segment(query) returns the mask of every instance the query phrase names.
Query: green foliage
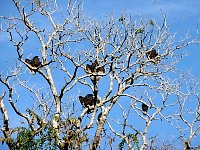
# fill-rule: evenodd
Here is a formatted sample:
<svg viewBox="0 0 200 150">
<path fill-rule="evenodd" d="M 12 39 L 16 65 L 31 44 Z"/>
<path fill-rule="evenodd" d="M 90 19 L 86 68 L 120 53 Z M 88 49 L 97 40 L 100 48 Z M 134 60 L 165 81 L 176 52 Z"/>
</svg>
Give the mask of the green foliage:
<svg viewBox="0 0 200 150">
<path fill-rule="evenodd" d="M 8 143 L 12 143 L 12 139 L 8 138 L 0 138 L 0 140 L 2 143 L 3 146 L 4 142 Z"/>
<path fill-rule="evenodd" d="M 132 134 L 128 134 L 126 137 L 129 139 L 127 140 L 131 142 L 133 147 L 134 147 L 135 144 L 137 149 L 138 150 L 140 150 L 139 141 L 136 135 Z M 119 145 L 119 150 L 122 150 L 124 146 L 126 143 L 126 142 L 125 138 L 123 138 Z"/>
<path fill-rule="evenodd" d="M 77 132 L 78 126 L 78 120 L 75 118 L 68 118 L 70 119 L 66 119 L 66 121 L 61 123 L 61 129 L 63 132 L 64 137 L 62 139 L 66 142 L 64 143 L 69 146 L 67 147 L 71 149 L 76 149 L 78 145 L 79 146 L 82 145 L 83 142 L 87 142 L 88 140 L 88 135 L 84 133 Z"/>
<path fill-rule="evenodd" d="M 119 145 L 119 150 L 122 150 L 124 145 L 126 142 L 127 141 L 123 138 Z"/>
<path fill-rule="evenodd" d="M 137 34 L 135 35 L 143 33 L 145 31 L 141 28 L 139 28 L 135 30 L 135 34 Z"/>
<path fill-rule="evenodd" d="M 34 140 L 34 133 L 30 130 L 25 128 L 25 127 L 21 127 L 17 129 L 18 131 L 17 137 L 15 143 L 16 148 L 20 150 L 23 149 L 33 149 L 35 148 L 37 144 Z"/>
<path fill-rule="evenodd" d="M 45 148 L 47 146 L 51 146 L 53 149 L 56 149 L 57 145 L 57 141 L 58 137 L 57 137 L 55 129 L 51 126 L 46 126 L 48 127 L 44 128 L 44 133 L 41 137 L 42 140 L 43 138 L 43 143 L 40 143 L 41 147 L 43 145 L 44 147 L 45 144 Z M 44 145 L 43 144 L 44 142 Z"/>
<path fill-rule="evenodd" d="M 37 133 L 33 132 L 30 128 L 21 127 L 17 128 L 14 130 L 17 134 L 16 138 L 12 140 L 13 139 L 7 139 L 5 138 L 1 139 L 2 143 L 4 142 L 11 143 L 13 142 L 13 149 L 24 150 L 24 149 L 28 150 L 37 149 L 56 149 L 58 148 L 58 144 L 57 138 L 58 140 L 55 129 L 49 124 L 47 124 L 47 125 L 40 129 Z"/>
<path fill-rule="evenodd" d="M 132 134 L 128 134 L 128 137 L 131 138 L 131 142 L 133 143 L 133 146 L 136 145 L 137 150 L 140 150 L 139 141 L 136 135 Z"/>
</svg>

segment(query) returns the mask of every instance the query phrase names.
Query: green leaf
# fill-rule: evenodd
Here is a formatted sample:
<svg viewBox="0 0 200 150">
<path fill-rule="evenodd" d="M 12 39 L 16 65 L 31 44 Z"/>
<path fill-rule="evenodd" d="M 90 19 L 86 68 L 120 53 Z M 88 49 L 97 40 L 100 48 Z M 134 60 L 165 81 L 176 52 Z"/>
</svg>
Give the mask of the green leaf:
<svg viewBox="0 0 200 150">
<path fill-rule="evenodd" d="M 143 33 L 144 30 L 141 28 L 139 28 L 135 30 L 135 34 L 139 34 Z"/>
</svg>

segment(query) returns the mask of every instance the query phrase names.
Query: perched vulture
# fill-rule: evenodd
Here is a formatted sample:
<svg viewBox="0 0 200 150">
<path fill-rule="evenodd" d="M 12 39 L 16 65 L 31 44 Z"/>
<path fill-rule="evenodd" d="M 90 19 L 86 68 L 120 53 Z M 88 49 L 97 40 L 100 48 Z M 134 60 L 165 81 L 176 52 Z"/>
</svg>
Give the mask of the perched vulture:
<svg viewBox="0 0 200 150">
<path fill-rule="evenodd" d="M 92 62 L 92 66 L 95 68 L 99 66 L 99 64 L 97 60 L 94 60 L 96 61 Z"/>
<path fill-rule="evenodd" d="M 158 57 L 158 54 L 155 49 L 152 50 L 146 53 L 147 58 L 150 59 L 155 59 L 156 57 L 157 55 Z"/>
<path fill-rule="evenodd" d="M 34 66 L 37 67 L 38 67 L 42 64 L 41 63 L 38 56 L 34 56 L 36 57 L 33 57 L 32 61 Z"/>
<path fill-rule="evenodd" d="M 145 103 L 142 103 L 142 107 L 143 115 L 147 115 L 148 107 Z"/>
<path fill-rule="evenodd" d="M 92 106 L 94 103 L 94 98 L 93 94 L 87 94 L 85 97 L 79 96 L 79 99 L 82 105 L 82 106 L 86 108 L 88 106 Z"/>
<path fill-rule="evenodd" d="M 95 103 L 95 96 L 94 98 L 93 94 L 87 94 L 85 97 L 79 96 L 79 99 L 81 104 L 84 108 L 88 108 L 88 113 L 91 113 L 93 111 Z M 101 101 L 97 100 L 96 103 L 97 104 Z"/>
<path fill-rule="evenodd" d="M 92 80 L 93 84 L 95 84 L 100 80 L 102 76 L 99 75 L 105 73 L 105 69 L 104 66 L 99 66 L 99 64 L 97 60 L 95 60 L 91 65 L 87 64 L 86 67 L 86 72 L 89 74 L 94 74 L 90 76 L 91 80 Z"/>
<path fill-rule="evenodd" d="M 8 120 L 4 120 L 4 125 L 5 131 L 9 131 L 8 124 L 9 126 Z"/>
<path fill-rule="evenodd" d="M 104 73 L 105 73 L 105 68 L 102 66 L 103 67 L 99 67 L 95 69 L 97 71 L 94 73 L 98 74 L 98 75 L 94 75 L 90 77 L 94 85 L 95 84 L 103 77 L 101 76 L 100 75 Z"/>
<path fill-rule="evenodd" d="M 32 60 L 26 58 L 25 61 L 25 62 L 29 64 L 33 67 L 37 67 L 36 68 L 40 67 L 41 63 L 38 56 L 34 56 Z"/>
<path fill-rule="evenodd" d="M 92 65 L 87 64 L 86 67 L 86 71 L 91 74 L 96 72 L 96 69 L 99 65 L 96 59 L 93 63 L 92 61 Z"/>
<path fill-rule="evenodd" d="M 27 63 L 31 65 L 32 67 L 33 63 L 32 65 L 32 60 L 30 60 L 26 58 L 25 61 Z"/>
<path fill-rule="evenodd" d="M 92 65 L 87 64 L 86 67 L 86 69 L 87 73 L 92 74 L 90 73 L 94 73 L 95 69 Z"/>
<path fill-rule="evenodd" d="M 105 73 L 105 69 L 103 65 L 102 67 L 98 67 L 96 70 L 96 72 L 101 74 Z"/>
</svg>

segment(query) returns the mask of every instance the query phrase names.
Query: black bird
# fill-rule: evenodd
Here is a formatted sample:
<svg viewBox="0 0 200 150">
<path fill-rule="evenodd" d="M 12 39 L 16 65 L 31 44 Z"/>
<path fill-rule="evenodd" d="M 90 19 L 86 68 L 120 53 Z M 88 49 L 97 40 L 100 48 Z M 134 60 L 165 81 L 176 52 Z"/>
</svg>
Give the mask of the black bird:
<svg viewBox="0 0 200 150">
<path fill-rule="evenodd" d="M 94 98 L 93 94 L 87 94 L 85 97 L 79 96 L 79 99 L 82 105 L 82 106 L 86 108 L 86 107 L 94 105 Z"/>
<path fill-rule="evenodd" d="M 38 56 L 34 56 L 32 60 L 33 65 L 34 67 L 38 67 L 42 64 L 41 63 Z"/>
<path fill-rule="evenodd" d="M 143 115 L 147 115 L 148 107 L 145 103 L 142 103 L 142 107 Z"/>
<path fill-rule="evenodd" d="M 146 53 L 147 58 L 150 59 L 155 59 L 156 57 L 157 55 L 158 57 L 158 54 L 155 49 L 152 50 Z"/>
<path fill-rule="evenodd" d="M 32 67 L 32 60 L 30 60 L 26 58 L 25 61 L 27 63 L 31 65 Z"/>
<path fill-rule="evenodd" d="M 101 73 L 101 74 L 105 73 L 105 69 L 103 65 L 102 67 L 98 67 L 96 70 L 97 73 Z"/>
<path fill-rule="evenodd" d="M 96 59 L 93 63 L 92 61 L 92 65 L 87 64 L 86 67 L 87 74 L 88 73 L 95 73 L 98 71 L 96 69 L 98 68 L 99 64 L 97 60 Z"/>
<path fill-rule="evenodd" d="M 89 73 L 95 73 L 96 71 L 96 69 L 99 65 L 96 59 L 93 63 L 92 61 L 92 65 L 87 64 L 86 67 L 86 71 Z"/>
<path fill-rule="evenodd" d="M 94 73 L 95 68 L 91 65 L 87 64 L 86 67 L 87 74 L 88 72 L 89 74 Z"/>
<path fill-rule="evenodd" d="M 98 65 L 99 67 L 99 64 L 97 60 L 96 59 L 93 63 L 92 61 L 92 66 L 96 68 Z"/>
<path fill-rule="evenodd" d="M 84 108 L 88 108 L 88 112 L 86 113 L 91 113 L 93 111 L 95 103 L 95 96 L 94 98 L 93 94 L 87 94 L 85 97 L 79 96 L 79 99 L 81 104 Z M 101 101 L 97 100 L 96 103 L 97 104 Z"/>
<path fill-rule="evenodd" d="M 4 125 L 5 131 L 9 131 L 8 124 L 9 126 L 8 120 L 4 120 Z"/>
<path fill-rule="evenodd" d="M 103 66 L 101 67 L 96 68 L 96 72 L 98 75 L 91 76 L 91 81 L 92 79 L 93 84 L 95 84 L 102 78 L 101 74 L 105 73 L 105 68 Z"/>
<path fill-rule="evenodd" d="M 26 58 L 25 61 L 25 62 L 29 64 L 33 67 L 36 67 L 37 68 L 42 64 L 39 59 L 39 56 L 34 56 L 32 60 Z"/>
<path fill-rule="evenodd" d="M 96 68 L 99 64 L 96 59 L 93 63 L 92 61 L 92 65 L 87 64 L 86 67 L 86 71 L 89 73 L 95 73 L 96 72 Z"/>
<path fill-rule="evenodd" d="M 102 76 L 98 75 L 101 74 L 105 73 L 105 69 L 104 66 L 99 66 L 99 64 L 97 60 L 95 60 L 91 65 L 87 64 L 86 67 L 86 72 L 89 74 L 95 74 L 91 76 L 90 77 L 94 85 L 96 85 L 99 80 L 100 80 Z"/>
</svg>

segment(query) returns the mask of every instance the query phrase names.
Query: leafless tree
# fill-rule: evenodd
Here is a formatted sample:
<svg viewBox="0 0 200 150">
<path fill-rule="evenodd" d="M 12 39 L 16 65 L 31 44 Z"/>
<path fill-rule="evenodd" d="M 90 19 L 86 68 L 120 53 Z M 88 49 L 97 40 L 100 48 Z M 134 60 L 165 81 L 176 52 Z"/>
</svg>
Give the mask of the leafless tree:
<svg viewBox="0 0 200 150">
<path fill-rule="evenodd" d="M 34 0 L 29 2 L 12 0 L 18 12 L 15 16 L 8 17 L 4 16 L 0 16 L 2 20 L 0 30 L 8 35 L 10 42 L 14 45 L 18 60 L 16 64 L 7 68 L 7 72 L 1 73 L 0 77 L 0 81 L 5 90 L 0 99 L 0 106 L 2 114 L 3 126 L 1 130 L 4 136 L 1 140 L 6 143 L 10 149 L 21 148 L 28 148 L 31 146 L 37 149 L 39 145 L 44 147 L 45 143 L 50 146 L 61 149 L 104 149 L 108 148 L 113 149 L 117 148 L 121 149 L 125 148 L 130 149 L 153 149 L 149 135 L 149 128 L 162 121 L 165 121 L 180 131 L 180 137 L 185 142 L 191 143 L 195 136 L 199 136 L 199 108 L 200 108 L 198 92 L 195 92 L 196 85 L 191 89 L 189 85 L 188 93 L 184 93 L 182 77 L 178 79 L 180 73 L 175 65 L 182 60 L 185 53 L 181 50 L 189 45 L 198 43 L 198 41 L 186 34 L 185 37 L 177 41 L 175 34 L 170 33 L 170 25 L 167 23 L 166 16 L 162 14 L 162 21 L 157 21 L 153 19 L 148 20 L 142 19 L 133 22 L 132 17 L 122 12 L 121 18 L 117 19 L 112 15 L 102 21 L 85 18 L 81 3 L 80 5 L 75 1 L 69 0 L 61 5 L 55 0 L 46 1 Z M 21 128 L 10 127 L 12 122 L 9 118 L 9 111 L 4 101 L 8 100 L 12 109 L 21 120 Z M 173 123 L 182 121 L 189 129 L 189 135 L 186 140 L 183 132 L 185 128 Z M 197 105 L 191 109 L 185 107 L 194 100 Z M 193 115 L 193 121 L 189 122 L 184 116 L 188 114 Z M 16 132 L 18 136 L 14 139 Z M 186 81 L 190 82 L 191 77 Z"/>
<path fill-rule="evenodd" d="M 183 84 L 178 89 L 180 92 L 175 96 L 179 99 L 177 99 L 177 105 L 175 105 L 177 110 L 173 113 L 169 115 L 165 116 L 162 113 L 163 118 L 179 131 L 180 135 L 180 138 L 183 144 L 185 149 L 195 149 L 199 147 L 199 145 L 195 145 L 191 146 L 191 142 L 196 138 L 198 139 L 199 138 L 200 128 L 200 116 L 199 112 L 200 110 L 199 89 L 199 79 L 189 74 L 184 73 L 184 74 L 181 73 L 179 78 L 176 81 Z"/>
</svg>

